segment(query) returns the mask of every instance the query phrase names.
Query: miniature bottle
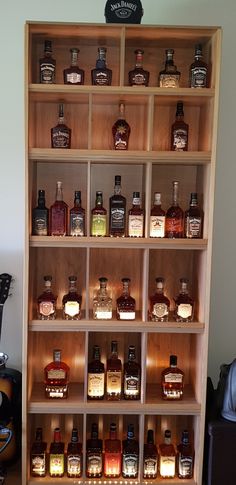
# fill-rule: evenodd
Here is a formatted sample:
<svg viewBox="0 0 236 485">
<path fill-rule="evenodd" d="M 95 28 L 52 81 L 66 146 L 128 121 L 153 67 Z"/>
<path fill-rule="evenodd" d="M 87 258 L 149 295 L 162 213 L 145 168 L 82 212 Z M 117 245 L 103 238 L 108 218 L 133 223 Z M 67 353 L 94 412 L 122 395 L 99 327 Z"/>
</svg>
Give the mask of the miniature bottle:
<svg viewBox="0 0 236 485">
<path fill-rule="evenodd" d="M 50 275 L 46 275 L 45 277 L 44 275 L 45 288 L 42 294 L 41 293 L 37 300 L 38 315 L 38 319 L 43 320 L 54 320 L 56 317 L 56 306 L 57 296 L 54 295 L 51 288 L 52 282 L 52 276 Z"/>
<path fill-rule="evenodd" d="M 60 428 L 55 428 L 54 431 L 54 438 L 53 443 L 52 441 L 50 445 L 49 456 L 49 473 L 50 477 L 55 477 L 59 478 L 64 476 L 65 467 L 64 464 L 65 457 L 64 452 L 64 442 L 62 442 L 61 437 L 61 433 Z"/>
<path fill-rule="evenodd" d="M 105 208 L 103 206 L 103 195 L 101 191 L 97 191 L 96 193 L 96 197 L 95 206 L 92 210 L 91 215 L 91 235 L 94 236 L 106 236 L 107 226 L 107 212 Z"/>
<path fill-rule="evenodd" d="M 172 204 L 168 209 L 166 213 L 166 234 L 165 234 L 167 238 L 182 238 L 184 235 L 184 213 L 182 209 L 179 205 L 179 181 L 173 181 L 172 186 L 173 186 L 172 193 Z"/>
<path fill-rule="evenodd" d="M 177 367 L 177 355 L 170 355 L 169 367 L 163 370 L 161 375 L 162 389 L 162 398 L 166 400 L 178 400 L 182 399 L 183 395 L 184 387 L 184 372 Z"/>
<path fill-rule="evenodd" d="M 133 424 L 129 424 L 127 431 L 127 438 L 123 440 L 122 467 L 122 476 L 125 478 L 138 478 L 139 462 L 139 444 L 135 437 L 134 432 L 134 428 Z"/>
<path fill-rule="evenodd" d="M 42 432 L 42 428 L 38 427 L 36 430 L 35 440 L 32 445 L 31 450 L 30 460 L 31 470 L 31 476 L 38 477 L 45 477 L 46 475 L 46 453 L 47 443 L 43 441 Z"/>
<path fill-rule="evenodd" d="M 144 51 L 141 49 L 136 49 L 135 51 L 136 59 L 135 68 L 129 72 L 129 85 L 132 86 L 148 86 L 149 82 L 149 73 L 148 71 L 143 69 L 143 57 Z"/>
<path fill-rule="evenodd" d="M 85 211 L 81 206 L 81 191 L 75 191 L 74 196 L 74 204 L 73 208 L 70 209 L 69 222 L 69 234 L 72 236 L 80 236 L 80 237 L 85 235 Z"/>
<path fill-rule="evenodd" d="M 194 450 L 192 445 L 190 442 L 189 437 L 189 433 L 186 429 L 182 433 L 181 443 L 177 446 L 177 469 L 178 477 L 181 479 L 190 479 L 193 477 L 194 461 Z"/>
<path fill-rule="evenodd" d="M 91 430 L 91 438 L 88 439 L 86 445 L 86 476 L 89 478 L 101 478 L 103 471 L 103 445 L 102 440 L 98 438 L 98 427 L 97 423 L 93 423 Z"/>
<path fill-rule="evenodd" d="M 66 203 L 65 203 L 63 199 L 62 182 L 58 181 L 56 185 L 56 194 L 55 201 L 50 208 L 49 215 L 49 234 L 52 236 L 64 236 L 67 234 L 68 212 L 68 207 Z"/>
<path fill-rule="evenodd" d="M 111 196 L 109 202 L 110 202 L 109 207 L 109 236 L 114 237 L 125 237 L 126 219 L 126 199 L 121 193 L 121 176 L 116 174 L 115 178 L 114 195 Z"/>
<path fill-rule="evenodd" d="M 170 305 L 170 301 L 166 296 L 164 293 L 164 278 L 160 277 L 159 277 L 155 279 L 156 283 L 156 293 L 150 297 L 150 303 L 149 316 L 150 320 L 159 322 L 163 322 L 168 321 L 169 315 Z"/>
<path fill-rule="evenodd" d="M 202 50 L 202 46 L 203 45 L 199 44 L 195 46 L 195 58 L 193 63 L 191 64 L 189 74 L 189 84 L 191 88 L 204 88 L 208 87 L 208 66 L 203 60 Z"/>
<path fill-rule="evenodd" d="M 104 320 L 111 319 L 112 317 L 112 299 L 109 295 L 107 289 L 107 283 L 108 281 L 106 277 L 99 277 L 100 287 L 96 295 L 93 300 L 93 318 L 95 319 Z"/>
<path fill-rule="evenodd" d="M 130 288 L 129 290 L 130 283 L 130 279 L 128 278 L 122 278 L 123 287 L 123 291 L 121 296 L 117 298 L 117 307 L 116 312 L 118 321 L 119 320 L 135 320 L 136 313 L 135 312 L 136 303 L 134 298 L 130 296 Z"/>
<path fill-rule="evenodd" d="M 63 296 L 62 302 L 63 306 L 63 318 L 67 320 L 79 320 L 81 317 L 81 305 L 82 299 L 81 295 L 78 294 L 76 286 L 77 278 L 76 276 L 70 276 L 68 277 L 69 281 L 69 292 Z"/>
<path fill-rule="evenodd" d="M 187 123 L 185 123 L 184 118 L 183 101 L 178 101 L 177 104 L 176 113 L 176 117 L 175 121 L 172 125 L 171 132 L 171 150 L 174 151 L 187 151 L 188 149 L 188 135 L 189 127 Z"/>
<path fill-rule="evenodd" d="M 130 344 L 128 352 L 128 361 L 124 365 L 124 400 L 140 400 L 141 384 L 141 368 L 140 364 L 136 360 L 135 347 Z"/>
<path fill-rule="evenodd" d="M 84 71 L 78 67 L 78 59 L 79 49 L 75 48 L 71 48 L 70 50 L 71 54 L 71 66 L 68 68 L 64 69 L 63 74 L 64 80 L 64 84 L 81 85 L 85 84 L 84 83 Z"/>
<path fill-rule="evenodd" d="M 53 352 L 53 361 L 48 364 L 44 369 L 44 377 L 45 393 L 46 397 L 51 398 L 56 398 L 63 399 L 68 397 L 69 384 L 70 368 L 66 363 L 61 360 L 61 350 L 55 349 Z"/>
<path fill-rule="evenodd" d="M 98 50 L 98 58 L 96 62 L 96 67 L 91 72 L 91 77 L 92 85 L 96 85 L 101 86 L 107 85 L 105 86 L 111 85 L 112 81 L 112 70 L 107 68 L 106 63 L 106 53 L 107 49 L 104 47 L 99 47 Z"/>
<path fill-rule="evenodd" d="M 92 361 L 88 363 L 88 383 L 87 398 L 90 400 L 101 400 L 104 398 L 105 386 L 105 380 L 104 365 L 100 359 L 100 348 L 96 344 L 93 348 L 93 354 Z"/>
<path fill-rule="evenodd" d="M 154 204 L 151 210 L 150 221 L 150 237 L 164 238 L 165 236 L 165 211 L 162 209 L 161 204 L 161 195 L 159 192 L 155 192 L 154 197 Z"/>
<path fill-rule="evenodd" d="M 59 105 L 59 112 L 58 123 L 55 127 L 51 128 L 51 148 L 60 148 L 67 149 L 71 148 L 71 129 L 65 124 L 64 117 L 64 106 L 61 102 Z"/>
<path fill-rule="evenodd" d="M 181 278 L 180 281 L 180 290 L 179 295 L 175 298 L 175 302 L 174 317 L 177 322 L 190 322 L 193 320 L 194 310 L 194 303 L 193 299 L 189 296 L 188 285 L 188 279 L 186 278 Z"/>
<path fill-rule="evenodd" d="M 79 441 L 78 434 L 78 429 L 73 427 L 71 437 L 71 441 L 68 443 L 66 457 L 66 462 L 67 476 L 70 478 L 77 478 L 81 477 L 82 473 L 83 460 L 82 459 L 82 445 Z"/>
<path fill-rule="evenodd" d="M 117 437 L 117 428 L 115 423 L 110 423 L 110 432 L 109 439 L 106 439 L 104 445 L 104 476 L 107 478 L 119 478 L 121 474 L 121 441 Z"/>
<path fill-rule="evenodd" d="M 178 88 L 179 86 L 180 79 L 181 75 L 174 63 L 173 59 L 174 51 L 173 49 L 168 49 L 164 52 L 166 52 L 166 57 L 165 66 L 164 70 L 160 71 L 159 76 L 159 85 L 160 87 L 169 88 Z"/>
<path fill-rule="evenodd" d="M 163 478 L 173 478 L 175 477 L 176 469 L 176 454 L 175 449 L 172 443 L 171 442 L 171 431 L 169 430 L 165 430 L 164 437 L 164 442 L 159 445 L 160 471 L 160 476 Z"/>
<path fill-rule="evenodd" d="M 113 146 L 115 150 L 128 150 L 130 133 L 131 131 L 130 127 L 125 118 L 125 108 L 124 103 L 120 103 L 119 108 L 119 117 L 112 127 L 113 142 Z"/>
<path fill-rule="evenodd" d="M 185 211 L 185 237 L 191 239 L 197 239 L 202 237 L 202 227 L 203 215 L 202 211 L 199 207 L 198 202 L 198 198 L 197 193 L 193 192 L 195 193 L 191 193 L 190 205 L 188 210 Z"/>
<path fill-rule="evenodd" d="M 143 237 L 144 231 L 144 211 L 141 207 L 141 201 L 140 192 L 133 192 L 133 197 L 132 208 L 129 210 L 128 215 L 128 236 L 131 237 Z"/>
<path fill-rule="evenodd" d="M 111 343 L 111 354 L 107 360 L 106 371 L 106 396 L 108 400 L 121 400 L 122 384 L 122 365 L 121 361 L 118 357 L 118 342 L 114 340 Z"/>
<path fill-rule="evenodd" d="M 154 479 L 157 477 L 158 463 L 158 454 L 156 445 L 154 443 L 154 435 L 153 430 L 149 429 L 148 428 L 147 435 L 147 441 L 144 445 L 143 469 L 143 478 L 148 479 Z"/>
</svg>

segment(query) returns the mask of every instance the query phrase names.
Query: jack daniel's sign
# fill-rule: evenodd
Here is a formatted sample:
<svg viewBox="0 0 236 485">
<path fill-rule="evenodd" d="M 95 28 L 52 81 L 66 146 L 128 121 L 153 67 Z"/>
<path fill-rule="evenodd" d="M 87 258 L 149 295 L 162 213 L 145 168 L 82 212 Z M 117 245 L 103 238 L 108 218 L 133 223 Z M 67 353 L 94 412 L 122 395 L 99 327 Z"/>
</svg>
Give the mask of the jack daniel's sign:
<svg viewBox="0 0 236 485">
<path fill-rule="evenodd" d="M 136 23 L 136 24 L 140 23 L 143 13 L 142 5 L 140 0 L 134 0 L 128 1 L 122 0 L 118 1 L 114 0 L 107 0 L 105 8 L 105 15 L 107 23 Z"/>
</svg>

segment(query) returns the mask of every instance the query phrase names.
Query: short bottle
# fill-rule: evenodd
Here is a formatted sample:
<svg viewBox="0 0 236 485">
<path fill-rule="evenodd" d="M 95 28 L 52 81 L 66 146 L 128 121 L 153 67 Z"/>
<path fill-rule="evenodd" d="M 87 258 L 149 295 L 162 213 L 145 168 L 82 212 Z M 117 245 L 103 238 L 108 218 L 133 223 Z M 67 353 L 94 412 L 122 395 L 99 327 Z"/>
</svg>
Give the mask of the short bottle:
<svg viewBox="0 0 236 485">
<path fill-rule="evenodd" d="M 39 296 L 37 300 L 37 309 L 38 319 L 41 320 L 54 320 L 56 317 L 56 306 L 57 298 L 52 291 L 52 277 L 51 275 L 47 275 L 45 276 L 44 277 L 44 291 Z"/>
<path fill-rule="evenodd" d="M 96 62 L 96 67 L 91 72 L 91 77 L 92 85 L 104 86 L 108 86 L 112 84 L 112 70 L 108 68 L 107 69 L 106 60 L 106 55 L 107 49 L 104 47 L 99 47 L 98 50 L 98 58 Z"/>
<path fill-rule="evenodd" d="M 134 425 L 129 423 L 127 431 L 127 438 L 123 442 L 122 465 L 122 476 L 125 478 L 138 478 L 139 462 L 139 443 L 135 438 L 134 429 Z"/>
<path fill-rule="evenodd" d="M 162 209 L 161 204 L 161 193 L 157 192 L 155 192 L 154 197 L 154 202 L 153 206 L 151 210 L 150 221 L 150 237 L 163 238 L 165 237 L 165 211 Z"/>
<path fill-rule="evenodd" d="M 186 429 L 182 433 L 182 437 L 181 442 L 177 447 L 177 473 L 179 478 L 182 479 L 190 479 L 193 477 L 194 465 L 194 450 L 192 445 L 190 442 L 189 437 L 189 433 Z"/>
<path fill-rule="evenodd" d="M 162 277 L 157 277 L 155 281 L 156 281 L 156 290 L 155 294 L 150 297 L 149 317 L 151 321 L 164 322 L 168 321 L 169 317 L 170 305 L 170 301 L 166 295 L 164 293 L 164 278 Z"/>
<path fill-rule="evenodd" d="M 136 49 L 134 53 L 135 53 L 136 57 L 135 67 L 133 70 L 129 71 L 129 85 L 132 86 L 148 86 L 149 82 L 149 73 L 148 71 L 143 69 L 143 57 L 144 51 L 141 49 Z"/>
<path fill-rule="evenodd" d="M 144 233 L 144 211 L 141 207 L 141 200 L 140 193 L 138 192 L 133 192 L 133 198 L 132 207 L 129 211 L 128 216 L 128 236 L 131 237 L 143 237 Z"/>
<path fill-rule="evenodd" d="M 177 88 L 179 87 L 181 74 L 177 69 L 177 68 L 174 64 L 173 55 L 174 57 L 174 50 L 172 49 L 168 49 L 165 51 L 166 53 L 165 67 L 159 74 L 159 85 L 160 87 L 169 88 Z"/>
<path fill-rule="evenodd" d="M 39 427 L 36 429 L 35 440 L 32 445 L 31 450 L 30 460 L 31 472 L 31 476 L 38 477 L 45 477 L 46 475 L 46 453 L 47 443 L 43 441 L 43 434 L 42 429 L 43 428 Z"/>
<path fill-rule="evenodd" d="M 97 423 L 93 423 L 91 430 L 91 438 L 87 440 L 86 447 L 86 476 L 89 478 L 101 478 L 103 471 L 103 445 L 102 440 L 98 438 L 98 427 Z"/>
<path fill-rule="evenodd" d="M 109 438 L 105 440 L 104 447 L 104 476 L 107 478 L 119 478 L 121 474 L 121 441 L 117 437 L 117 427 L 115 423 L 110 423 L 110 429 Z"/>
<path fill-rule="evenodd" d="M 184 372 L 177 367 L 177 355 L 170 355 L 169 366 L 162 371 L 161 379 L 162 391 L 162 398 L 165 400 L 178 400 L 182 399 L 183 395 L 184 387 Z"/>
<path fill-rule="evenodd" d="M 174 317 L 177 322 L 190 322 L 193 320 L 194 314 L 194 301 L 189 295 L 188 284 L 189 282 L 187 278 L 180 278 L 180 288 L 179 295 L 175 298 L 175 302 Z"/>
<path fill-rule="evenodd" d="M 115 176 L 114 195 L 110 196 L 109 205 L 109 236 L 114 237 L 125 237 L 126 221 L 126 199 L 121 193 L 121 178 L 120 174 Z"/>
<path fill-rule="evenodd" d="M 91 215 L 91 235 L 94 236 L 106 236 L 107 228 L 107 211 L 103 206 L 103 194 L 100 190 L 96 192 L 96 197 L 95 206 L 92 210 Z"/>
<path fill-rule="evenodd" d="M 101 400 L 104 398 L 105 386 L 105 376 L 104 365 L 100 359 L 100 347 L 96 345 L 93 348 L 93 355 L 92 360 L 88 364 L 88 379 L 87 398 L 90 400 Z"/>
<path fill-rule="evenodd" d="M 190 205 L 188 210 L 186 211 L 185 212 L 185 237 L 191 239 L 197 239 L 202 237 L 202 230 L 203 214 L 198 204 L 198 197 L 197 193 L 193 192 L 195 193 L 191 193 Z"/>
<path fill-rule="evenodd" d="M 182 238 L 184 235 L 184 213 L 182 209 L 179 205 L 179 181 L 173 181 L 172 186 L 172 204 L 168 209 L 166 213 L 166 234 L 165 234 L 167 238 Z"/>
<path fill-rule="evenodd" d="M 140 400 L 141 382 L 141 368 L 140 364 L 136 360 L 136 356 L 135 347 L 132 345 L 130 345 L 128 351 L 128 361 L 124 363 L 124 383 L 123 387 L 124 393 L 124 400 Z"/>
<path fill-rule="evenodd" d="M 56 194 L 55 201 L 50 208 L 49 215 L 49 234 L 52 236 L 65 236 L 67 233 L 68 210 L 68 205 L 64 202 L 63 197 L 62 182 L 58 181 L 56 184 Z"/>
<path fill-rule="evenodd" d="M 46 236 L 48 235 L 49 223 L 49 211 L 47 207 L 46 208 L 45 195 L 45 191 L 40 189 L 39 191 L 38 189 L 38 203 L 37 207 L 33 208 L 32 213 L 32 235 L 41 236 Z"/>
<path fill-rule="evenodd" d="M 56 126 L 52 128 L 51 129 L 51 148 L 60 148 L 67 149 L 71 148 L 71 129 L 65 124 L 64 115 L 64 106 L 61 102 L 59 105 L 59 113 L 58 122 Z"/>
<path fill-rule="evenodd" d="M 47 84 L 51 84 L 55 83 L 56 66 L 56 62 L 54 58 L 53 60 L 52 53 L 52 42 L 49 40 L 45 40 L 44 47 L 44 57 L 40 59 L 39 64 L 40 76 L 40 83 Z"/>
<path fill-rule="evenodd" d="M 78 236 L 80 237 L 85 235 L 85 212 L 84 208 L 81 207 L 81 191 L 75 191 L 74 196 L 74 204 L 73 208 L 70 209 L 69 220 L 69 234 L 72 236 Z"/>
<path fill-rule="evenodd" d="M 103 320 L 107 320 L 112 319 L 112 299 L 109 295 L 109 293 L 107 289 L 107 285 L 108 279 L 105 277 L 100 277 L 99 279 L 100 287 L 97 292 L 93 300 L 93 317 L 94 319 Z"/>
<path fill-rule="evenodd" d="M 208 65 L 203 60 L 202 50 L 202 46 L 203 45 L 199 44 L 195 46 L 195 51 L 194 62 L 191 64 L 189 74 L 189 84 L 191 88 L 204 88 L 208 87 Z"/>
<path fill-rule="evenodd" d="M 154 442 L 154 435 L 153 430 L 149 429 L 148 428 L 147 435 L 147 440 L 145 444 L 144 445 L 143 468 L 143 478 L 148 479 L 154 479 L 157 477 L 158 465 L 158 455 L 157 448 Z"/>
<path fill-rule="evenodd" d="M 64 399 L 68 397 L 69 385 L 70 368 L 66 363 L 61 360 L 61 350 L 57 349 L 53 349 L 53 361 L 48 364 L 44 369 L 44 378 L 45 394 L 47 398 L 53 398 Z"/>
<path fill-rule="evenodd" d="M 118 343 L 115 339 L 111 343 L 111 354 L 107 360 L 106 371 L 106 396 L 108 400 L 121 400 L 122 384 L 122 363 L 118 356 Z"/>
<path fill-rule="evenodd" d="M 131 131 L 130 126 L 126 120 L 125 117 L 125 107 L 124 103 L 121 102 L 119 106 L 119 116 L 117 120 L 114 124 L 112 128 L 113 142 L 113 148 L 116 150 L 128 150 L 129 144 L 130 133 Z"/>
<path fill-rule="evenodd" d="M 77 478 L 81 477 L 82 473 L 83 460 L 82 457 L 82 445 L 79 441 L 78 433 L 78 429 L 73 427 L 71 437 L 71 441 L 68 443 L 66 457 L 66 462 L 67 476 L 70 478 Z"/>
<path fill-rule="evenodd" d="M 188 149 L 188 137 L 189 127 L 187 123 L 185 123 L 184 118 L 183 101 L 178 101 L 180 102 L 177 102 L 176 112 L 176 116 L 175 121 L 172 125 L 171 132 L 171 150 L 174 151 L 187 151 Z"/>
<path fill-rule="evenodd" d="M 82 296 L 78 294 L 76 285 L 77 283 L 77 277 L 75 276 L 70 276 L 68 277 L 69 283 L 69 289 L 68 293 L 64 295 L 62 300 L 63 310 L 63 318 L 67 320 L 79 320 L 81 317 L 81 310 Z"/>
<path fill-rule="evenodd" d="M 78 59 L 79 49 L 75 48 L 71 48 L 70 50 L 71 56 L 71 66 L 68 68 L 64 69 L 63 74 L 64 80 L 64 84 L 83 85 L 84 83 L 84 70 L 80 69 L 78 66 Z"/>
<path fill-rule="evenodd" d="M 169 430 L 165 430 L 164 437 L 164 442 L 159 445 L 159 458 L 160 462 L 159 466 L 160 472 L 160 476 L 163 478 L 173 478 L 175 477 L 176 469 L 176 454 L 175 449 L 171 441 L 171 431 Z"/>
<path fill-rule="evenodd" d="M 135 300 L 130 294 L 130 278 L 122 278 L 123 290 L 121 296 L 117 298 L 116 305 L 116 311 L 117 319 L 120 320 L 135 320 L 136 314 L 136 304 Z"/>
<path fill-rule="evenodd" d="M 52 441 L 50 445 L 49 456 L 49 473 L 50 477 L 55 477 L 59 478 L 64 476 L 65 467 L 64 464 L 65 458 L 64 447 L 65 449 L 64 443 L 61 438 L 61 432 L 60 428 L 55 428 L 54 431 L 54 438 L 53 443 Z"/>
</svg>

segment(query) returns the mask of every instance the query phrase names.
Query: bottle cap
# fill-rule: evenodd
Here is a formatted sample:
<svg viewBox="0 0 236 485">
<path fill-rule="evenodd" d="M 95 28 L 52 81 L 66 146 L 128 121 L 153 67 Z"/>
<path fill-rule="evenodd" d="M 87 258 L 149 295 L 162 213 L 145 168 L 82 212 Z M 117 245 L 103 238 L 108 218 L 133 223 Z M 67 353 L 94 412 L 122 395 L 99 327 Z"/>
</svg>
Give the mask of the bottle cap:
<svg viewBox="0 0 236 485">
<path fill-rule="evenodd" d="M 38 192 L 38 197 L 40 198 L 44 198 L 45 196 L 45 190 L 41 189 L 39 189 Z"/>
<path fill-rule="evenodd" d="M 147 443 L 152 444 L 154 443 L 154 435 L 153 430 L 149 429 L 148 428 L 147 435 Z"/>
<path fill-rule="evenodd" d="M 74 54 L 77 54 L 81 51 L 77 48 L 74 48 L 74 47 L 70 49 L 70 52 Z"/>
<path fill-rule="evenodd" d="M 72 429 L 71 442 L 78 442 L 78 432 L 77 428 L 74 428 Z"/>
<path fill-rule="evenodd" d="M 134 425 L 132 424 L 128 424 L 127 433 L 127 437 L 130 439 L 134 438 Z"/>
<path fill-rule="evenodd" d="M 133 0 L 129 2 L 118 2 L 115 0 L 107 0 L 105 7 L 105 15 L 106 23 L 123 23 L 136 24 L 140 24 L 143 15 L 143 11 L 142 4 L 140 0 Z"/>
<path fill-rule="evenodd" d="M 105 277 L 100 277 L 99 279 L 100 283 L 107 283 L 108 279 Z"/>
<path fill-rule="evenodd" d="M 202 56 L 202 46 L 201 44 L 197 44 L 195 47 L 195 55 L 198 56 Z"/>
<path fill-rule="evenodd" d="M 68 278 L 70 282 L 76 282 L 77 281 L 77 277 L 72 275 L 73 276 L 69 276 Z"/>
<path fill-rule="evenodd" d="M 121 176 L 120 175 L 116 175 L 115 178 L 115 185 L 120 185 L 121 183 Z"/>
<path fill-rule="evenodd" d="M 171 437 L 171 431 L 169 430 L 165 430 L 164 434 L 165 438 L 166 438 L 170 439 Z"/>
<path fill-rule="evenodd" d="M 79 199 L 80 201 L 81 197 L 81 191 L 75 191 L 74 196 L 75 199 Z"/>
<path fill-rule="evenodd" d="M 157 192 L 155 192 L 154 195 L 154 199 L 155 203 L 161 203 L 161 193 Z"/>
<path fill-rule="evenodd" d="M 121 279 L 122 283 L 128 283 L 126 284 L 130 283 L 131 279 L 130 281 L 130 278 L 124 277 L 123 279 L 122 277 L 122 281 Z"/>
<path fill-rule="evenodd" d="M 45 52 L 51 53 L 52 51 L 52 42 L 49 40 L 45 40 L 44 48 Z"/>
<path fill-rule="evenodd" d="M 177 364 L 177 356 L 175 355 L 170 355 L 170 365 L 172 366 L 176 366 Z"/>
<path fill-rule="evenodd" d="M 189 434 L 187 430 L 184 430 L 182 433 L 182 443 L 186 445 L 189 444 Z"/>
</svg>

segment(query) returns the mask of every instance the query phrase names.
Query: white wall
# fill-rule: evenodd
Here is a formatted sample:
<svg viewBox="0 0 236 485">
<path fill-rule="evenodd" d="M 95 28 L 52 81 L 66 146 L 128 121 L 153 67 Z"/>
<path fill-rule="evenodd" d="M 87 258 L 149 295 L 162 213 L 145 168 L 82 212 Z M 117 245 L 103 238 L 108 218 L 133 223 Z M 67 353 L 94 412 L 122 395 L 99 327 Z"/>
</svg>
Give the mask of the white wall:
<svg viewBox="0 0 236 485">
<path fill-rule="evenodd" d="M 48 1 L 44 0 L 14 0 L 6 2 L 1 1 L 0 34 L 1 62 L 0 91 L 1 95 L 0 140 L 0 165 L 1 169 L 0 182 L 1 229 L 0 236 L 0 272 L 10 272 L 15 278 L 12 297 L 7 300 L 4 311 L 4 323 L 0 350 L 7 352 L 10 356 L 9 365 L 21 368 L 22 292 L 22 277 L 24 242 L 24 67 L 24 25 L 26 20 L 44 21 L 104 22 L 104 10 L 105 0 L 52 0 Z M 234 159 L 235 139 L 236 93 L 235 88 L 236 69 L 235 58 L 235 36 L 236 4 L 235 0 L 162 0 L 143 0 L 144 14 L 142 24 L 187 25 L 218 25 L 223 27 L 223 50 L 217 167 L 216 176 L 215 220 L 214 233 L 210 339 L 209 356 L 209 374 L 216 380 L 220 364 L 231 361 L 236 354 L 236 329 L 234 300 L 236 260 L 234 242 L 236 237 L 235 218 L 235 195 L 236 163 Z"/>
</svg>

